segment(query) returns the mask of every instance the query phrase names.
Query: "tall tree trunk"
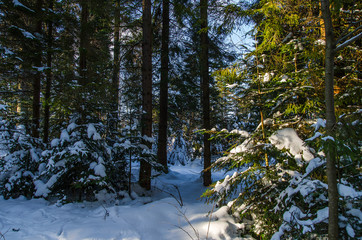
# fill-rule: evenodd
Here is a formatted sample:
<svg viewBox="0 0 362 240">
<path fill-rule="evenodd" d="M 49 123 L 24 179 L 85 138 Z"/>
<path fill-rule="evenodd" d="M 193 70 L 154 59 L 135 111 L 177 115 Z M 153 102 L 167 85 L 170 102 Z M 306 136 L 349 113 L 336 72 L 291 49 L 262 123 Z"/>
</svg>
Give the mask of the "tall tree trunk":
<svg viewBox="0 0 362 240">
<path fill-rule="evenodd" d="M 201 73 L 202 97 L 203 117 L 203 128 L 210 131 L 210 107 L 209 84 L 209 72 L 208 49 L 208 12 L 207 14 L 208 6 L 208 0 L 200 0 L 200 6 L 201 28 L 201 55 L 200 59 Z M 211 157 L 210 142 L 209 140 L 210 136 L 207 132 L 204 135 L 204 167 L 203 182 L 204 186 L 209 186 L 211 183 Z"/>
<path fill-rule="evenodd" d="M 33 82 L 33 92 L 32 111 L 33 109 L 32 116 L 32 136 L 35 138 L 39 138 L 40 118 L 40 102 L 41 80 L 41 74 L 39 70 L 37 69 L 35 75 L 34 73 Z M 37 18 L 35 26 L 35 31 L 40 37 L 42 30 L 42 0 L 37 0 L 36 4 L 36 8 Z M 34 59 L 34 63 L 35 67 L 40 68 L 41 66 L 42 53 L 41 46 L 41 41 L 40 38 L 37 42 L 36 47 Z"/>
<path fill-rule="evenodd" d="M 85 94 L 85 87 L 87 83 L 87 76 L 88 78 L 87 69 L 87 53 L 89 49 L 89 37 L 88 30 L 89 32 L 88 25 L 89 11 L 88 0 L 80 0 L 81 12 L 81 17 L 80 36 L 79 59 L 79 73 L 80 77 L 78 82 L 81 87 L 81 88 L 78 94 L 80 94 L 79 99 L 79 108 L 78 110 L 81 116 L 81 122 L 84 123 L 85 121 L 86 116 L 85 111 L 85 101 L 86 103 Z"/>
<path fill-rule="evenodd" d="M 53 31 L 53 25 L 52 20 L 49 20 L 47 24 L 48 24 L 47 43 L 47 60 L 46 81 L 45 97 L 44 110 L 44 130 L 43 141 L 44 143 L 48 143 L 49 139 L 49 132 L 50 110 L 50 99 L 51 95 L 52 75 L 52 55 L 53 35 L 52 37 Z M 49 0 L 49 10 L 53 10 L 53 0 Z"/>
<path fill-rule="evenodd" d="M 160 93 L 160 118 L 159 123 L 158 146 L 158 150 L 157 154 L 160 165 L 161 163 L 164 167 L 166 172 L 168 172 L 167 159 L 167 138 L 168 104 L 168 84 L 169 62 L 169 20 L 170 22 L 169 15 L 169 0 L 163 0 L 162 24 L 162 36 L 161 59 L 161 70 Z"/>
<path fill-rule="evenodd" d="M 114 18 L 115 16 L 114 22 L 115 26 L 114 27 L 114 54 L 113 65 L 112 88 L 112 96 L 111 111 L 110 128 L 111 132 L 115 131 L 117 130 L 118 118 L 118 105 L 119 99 L 120 69 L 120 0 L 115 0 L 115 13 Z"/>
<path fill-rule="evenodd" d="M 326 126 L 327 136 L 334 137 L 334 129 L 336 122 L 334 103 L 334 66 L 335 44 L 330 8 L 329 0 L 321 0 L 322 12 L 324 21 L 326 45 L 325 54 L 325 91 L 326 113 Z M 337 177 L 335 161 L 336 163 L 336 149 L 334 143 L 330 143 L 326 149 L 327 167 L 328 188 L 328 192 L 329 204 L 328 202 L 329 212 L 328 237 L 331 240 L 338 239 L 339 230 L 338 219 L 338 200 Z"/>
<path fill-rule="evenodd" d="M 142 136 L 152 137 L 152 33 L 151 10 L 151 0 L 143 0 L 143 13 L 142 24 L 143 30 L 142 53 L 142 111 Z M 144 160 L 141 160 L 139 179 L 140 186 L 148 190 L 151 188 L 151 164 Z M 151 151 L 153 145 L 149 141 L 145 141 L 145 143 Z"/>
</svg>

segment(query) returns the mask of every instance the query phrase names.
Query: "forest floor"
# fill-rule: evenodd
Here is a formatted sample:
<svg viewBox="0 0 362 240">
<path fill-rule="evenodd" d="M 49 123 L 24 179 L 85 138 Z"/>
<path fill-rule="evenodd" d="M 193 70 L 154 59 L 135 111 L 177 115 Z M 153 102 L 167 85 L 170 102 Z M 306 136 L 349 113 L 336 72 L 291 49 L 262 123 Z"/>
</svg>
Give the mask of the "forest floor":
<svg viewBox="0 0 362 240">
<path fill-rule="evenodd" d="M 169 174 L 163 174 L 153 179 L 153 190 L 148 192 L 142 192 L 135 184 L 134 189 L 133 200 L 128 197 L 116 202 L 107 199 L 107 195 L 100 196 L 101 201 L 93 202 L 72 203 L 63 205 L 51 203 L 43 199 L 37 199 L 27 200 L 23 198 L 5 200 L 0 198 L 0 240 L 83 240 L 87 239 L 102 240 L 161 240 L 206 239 L 210 240 L 227 239 L 243 239 L 237 237 L 237 229 L 239 225 L 227 214 L 225 208 L 217 210 L 212 203 L 206 204 L 204 199 L 199 198 L 206 189 L 202 184 L 201 172 L 202 168 L 200 162 L 194 162 L 186 166 L 171 166 Z M 222 177 L 224 173 L 214 173 L 213 178 L 217 180 Z M 134 175 L 138 170 L 136 166 Z"/>
</svg>

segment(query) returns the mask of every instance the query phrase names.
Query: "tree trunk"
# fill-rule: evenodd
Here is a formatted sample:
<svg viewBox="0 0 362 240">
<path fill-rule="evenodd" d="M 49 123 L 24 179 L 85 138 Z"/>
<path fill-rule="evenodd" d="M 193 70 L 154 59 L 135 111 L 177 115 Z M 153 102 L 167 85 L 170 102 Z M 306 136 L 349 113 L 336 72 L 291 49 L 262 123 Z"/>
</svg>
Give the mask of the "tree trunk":
<svg viewBox="0 0 362 240">
<path fill-rule="evenodd" d="M 161 70 L 160 93 L 160 118 L 159 123 L 158 146 L 158 150 L 157 154 L 159 163 L 163 165 L 166 172 L 168 172 L 167 159 L 167 132 L 168 110 L 168 84 L 169 62 L 169 27 L 169 0 L 163 0 L 162 25 L 163 23 L 162 30 L 162 36 L 161 59 Z"/>
<path fill-rule="evenodd" d="M 321 0 L 322 12 L 324 21 L 326 45 L 325 56 L 325 91 L 326 113 L 326 126 L 327 136 L 334 137 L 334 129 L 336 122 L 334 103 L 334 66 L 335 44 L 330 8 L 329 0 Z M 336 149 L 334 143 L 329 143 L 326 151 L 327 167 L 328 189 L 328 195 L 329 201 L 328 205 L 329 209 L 329 215 L 328 238 L 332 240 L 338 239 L 339 230 L 338 219 L 338 199 L 337 178 L 335 161 L 336 163 Z"/>
<path fill-rule="evenodd" d="M 52 38 L 53 30 L 53 25 L 52 20 L 48 20 L 47 52 L 47 60 L 46 81 L 45 97 L 44 110 L 44 130 L 43 141 L 44 143 L 48 143 L 49 139 L 49 132 L 50 110 L 50 99 L 51 95 L 52 75 L 52 52 L 53 36 Z M 49 9 L 53 11 L 53 0 L 49 0 Z"/>
<path fill-rule="evenodd" d="M 41 81 L 41 74 L 39 70 L 37 69 L 34 75 L 33 80 L 33 92 L 32 111 L 33 109 L 32 116 L 32 136 L 35 138 L 39 138 L 40 118 L 40 103 Z M 35 26 L 35 30 L 38 35 L 40 36 L 42 31 L 42 0 L 37 0 L 36 6 L 37 18 Z M 38 68 L 42 67 L 41 63 L 42 55 L 41 45 L 41 41 L 40 38 L 37 42 L 35 51 L 34 62 L 34 66 Z"/>
<path fill-rule="evenodd" d="M 202 97 L 203 117 L 203 128 L 210 131 L 210 114 L 209 79 L 209 72 L 208 49 L 208 12 L 207 14 L 208 6 L 208 0 L 200 0 L 200 5 L 201 27 L 201 55 L 200 59 L 201 73 Z M 211 183 L 211 157 L 210 142 L 209 140 L 210 136 L 207 132 L 204 135 L 204 167 L 203 182 L 204 186 L 209 186 Z"/>
<path fill-rule="evenodd" d="M 142 24 L 143 30 L 142 53 L 142 118 L 141 123 L 142 125 L 142 136 L 152 137 L 152 41 L 151 0 L 143 0 L 143 13 Z M 141 160 L 139 179 L 140 186 L 148 190 L 151 188 L 151 165 L 145 160 Z M 152 143 L 145 141 L 144 144 L 147 145 L 151 152 L 152 147 Z"/>
<path fill-rule="evenodd" d="M 110 128 L 111 132 L 115 131 L 117 130 L 118 118 L 118 109 L 119 93 L 120 75 L 119 77 L 120 71 L 120 0 L 116 0 L 115 3 L 115 14 L 114 25 L 115 23 L 114 30 L 114 56 L 113 65 L 112 88 L 112 96 L 111 111 Z"/>
<path fill-rule="evenodd" d="M 85 113 L 85 101 L 86 103 L 85 94 L 85 87 L 87 83 L 87 76 L 88 78 L 87 69 L 87 53 L 89 49 L 89 42 L 88 25 L 89 11 L 88 0 L 80 0 L 81 12 L 81 17 L 80 36 L 79 59 L 79 81 L 80 89 L 78 99 L 79 97 L 79 107 L 78 111 L 81 116 L 81 123 L 85 123 L 86 114 Z"/>
</svg>

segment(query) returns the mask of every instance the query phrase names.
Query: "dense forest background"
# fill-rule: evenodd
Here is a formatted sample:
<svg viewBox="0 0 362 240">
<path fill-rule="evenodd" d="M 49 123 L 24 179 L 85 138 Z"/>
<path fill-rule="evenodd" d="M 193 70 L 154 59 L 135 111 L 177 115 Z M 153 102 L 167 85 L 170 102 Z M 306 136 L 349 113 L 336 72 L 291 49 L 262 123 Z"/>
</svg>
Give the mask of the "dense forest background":
<svg viewBox="0 0 362 240">
<path fill-rule="evenodd" d="M 167 172 L 170 164 L 184 165 L 200 157 L 204 161 L 203 184 L 211 187 L 203 196 L 219 206 L 227 205 L 230 213 L 241 222 L 253 221 L 253 226 L 247 232 L 266 239 L 279 236 L 310 237 L 329 235 L 330 239 L 362 237 L 361 220 L 361 135 L 361 3 L 357 1 L 304 1 L 286 0 L 260 1 L 122 0 L 0 0 L 0 194 L 8 199 L 22 196 L 67 202 L 96 200 L 95 194 L 103 190 L 111 192 L 130 191 L 135 178 L 144 189 L 151 190 L 151 179 L 158 173 Z M 234 171 L 234 175 L 212 184 L 212 169 Z M 139 177 L 132 174 L 132 164 L 140 165 Z M 246 35 L 236 40 L 235 33 Z M 243 31 L 246 25 L 251 29 L 247 32 Z M 326 210 L 330 217 L 324 218 Z"/>
</svg>

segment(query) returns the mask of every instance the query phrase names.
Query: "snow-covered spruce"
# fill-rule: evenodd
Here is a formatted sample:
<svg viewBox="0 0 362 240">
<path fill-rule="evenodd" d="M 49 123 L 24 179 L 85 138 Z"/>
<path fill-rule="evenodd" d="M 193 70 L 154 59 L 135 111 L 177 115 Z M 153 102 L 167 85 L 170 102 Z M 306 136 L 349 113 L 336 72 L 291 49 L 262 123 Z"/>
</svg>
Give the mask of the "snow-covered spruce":
<svg viewBox="0 0 362 240">
<path fill-rule="evenodd" d="M 312 149 L 308 147 L 304 141 L 300 139 L 294 129 L 287 128 L 276 131 L 269 138 L 270 144 L 264 144 L 251 137 L 232 149 L 229 154 L 217 160 L 214 167 L 220 169 L 225 169 L 235 172 L 231 175 L 227 175 L 223 180 L 219 181 L 203 195 L 217 202 L 218 206 L 227 206 L 231 214 L 242 224 L 244 232 L 253 234 L 264 239 L 285 239 L 289 238 L 298 239 L 311 237 L 316 238 L 326 236 L 328 224 L 328 189 L 325 176 L 325 160 L 323 152 L 323 143 L 316 145 L 320 146 L 319 155 Z M 338 186 L 342 208 L 340 212 L 340 221 L 341 235 L 345 236 L 344 239 L 352 239 L 356 237 L 361 237 L 361 231 L 362 213 L 360 209 L 362 194 L 354 184 L 342 178 Z M 313 126 L 316 131 L 325 126 L 320 118 Z M 319 137 L 324 134 L 313 134 L 316 136 L 308 141 L 324 141 Z M 265 167 L 265 152 L 269 159 L 269 167 Z"/>
<path fill-rule="evenodd" d="M 1 139 L 2 140 L 1 147 L 7 147 L 0 158 L 0 194 L 6 198 L 14 197 L 15 198 L 22 195 L 30 198 L 33 196 L 35 189 L 34 181 L 37 177 L 42 167 L 40 155 L 44 146 L 38 139 L 33 138 L 27 134 L 24 126 L 20 125 L 13 128 L 6 124 L 2 125 L 8 129 L 3 129 Z"/>
<path fill-rule="evenodd" d="M 126 169 L 127 165 L 126 161 L 119 152 L 120 148 L 114 148 L 108 145 L 104 137 L 102 137 L 103 125 L 90 123 L 85 125 L 78 125 L 74 122 L 71 122 L 66 129 L 61 130 L 60 137 L 52 140 L 50 148 L 42 153 L 42 158 L 44 162 L 44 166 L 40 175 L 35 182 L 35 197 L 55 197 L 66 201 L 95 200 L 98 192 L 102 190 L 106 190 L 115 193 L 118 191 L 127 189 L 127 173 Z"/>
</svg>

